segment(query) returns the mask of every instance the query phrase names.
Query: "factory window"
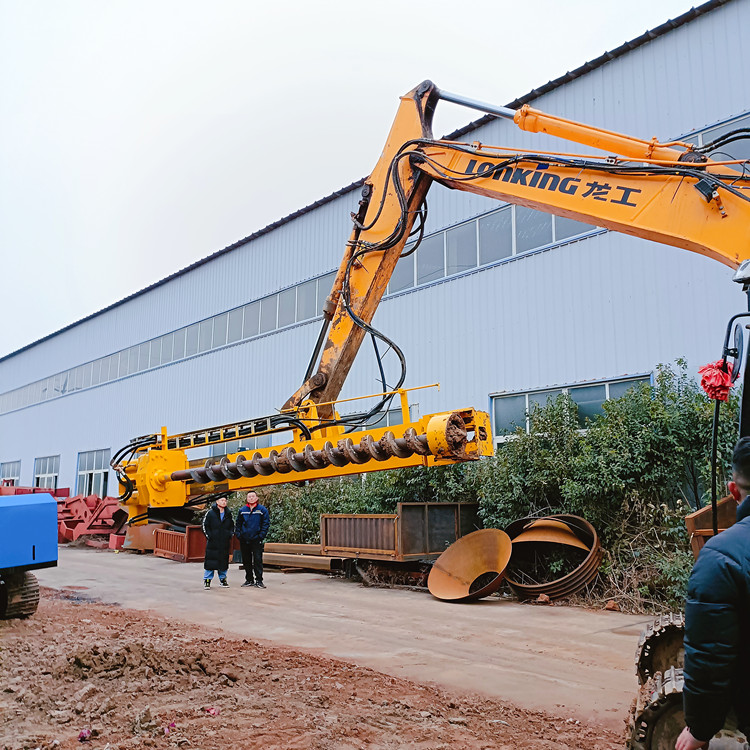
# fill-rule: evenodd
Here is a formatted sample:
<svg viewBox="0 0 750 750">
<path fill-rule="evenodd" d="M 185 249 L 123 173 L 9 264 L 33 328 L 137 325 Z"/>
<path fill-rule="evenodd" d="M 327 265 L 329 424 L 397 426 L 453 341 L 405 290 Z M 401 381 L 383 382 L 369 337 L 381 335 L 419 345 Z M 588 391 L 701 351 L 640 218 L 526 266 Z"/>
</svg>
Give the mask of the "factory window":
<svg viewBox="0 0 750 750">
<path fill-rule="evenodd" d="M 185 355 L 185 345 L 186 329 L 183 328 L 173 333 L 173 348 L 172 352 L 173 362 L 182 359 Z"/>
<path fill-rule="evenodd" d="M 592 420 L 598 415 L 603 413 L 602 403 L 607 399 L 605 384 L 578 387 L 571 387 L 568 392 L 572 400 L 576 403 L 578 411 L 578 419 L 581 426 L 585 425 L 586 421 Z"/>
<path fill-rule="evenodd" d="M 119 353 L 115 353 L 108 357 L 109 365 L 107 371 L 108 371 L 108 375 L 107 379 L 110 381 L 115 379 L 119 377 L 118 369 L 119 365 Z"/>
<path fill-rule="evenodd" d="M 530 429 L 531 426 L 532 412 L 537 407 L 545 407 L 548 403 L 552 402 L 563 393 L 562 389 L 551 389 L 553 390 L 540 391 L 528 394 L 527 398 L 528 425 Z"/>
<path fill-rule="evenodd" d="M 377 421 L 373 421 L 367 424 L 367 427 L 371 429 L 375 429 L 395 426 L 403 423 L 401 408 L 391 409 L 386 412 L 374 417 Z"/>
<path fill-rule="evenodd" d="M 141 369 L 157 367 L 161 364 L 161 337 L 150 341 L 148 364 L 147 363 L 144 368 L 143 363 Z"/>
<path fill-rule="evenodd" d="M 71 375 L 73 379 L 73 387 L 69 390 L 81 390 L 83 387 L 83 367 L 78 367 L 70 371 Z"/>
<path fill-rule="evenodd" d="M 238 308 L 229 312 L 228 321 L 227 343 L 233 343 L 242 339 L 243 323 L 243 308 Z"/>
<path fill-rule="evenodd" d="M 128 366 L 129 356 L 127 350 L 124 350 L 119 353 L 118 371 L 117 377 L 123 377 L 127 376 L 128 372 Z"/>
<path fill-rule="evenodd" d="M 271 439 L 272 435 L 261 435 L 256 437 L 249 437 L 238 440 L 212 445 L 210 447 L 210 454 L 212 458 L 220 458 L 227 455 L 240 453 L 250 458 L 253 452 L 262 448 L 269 448 L 272 444 Z"/>
<path fill-rule="evenodd" d="M 254 302 L 244 307 L 244 321 L 243 338 L 249 338 L 258 335 L 260 330 L 259 325 L 260 302 Z"/>
<path fill-rule="evenodd" d="M 527 397 L 525 394 L 515 395 L 501 396 L 493 398 L 494 425 L 493 432 L 497 438 L 497 436 L 513 432 L 519 427 L 526 429 L 527 409 Z"/>
<path fill-rule="evenodd" d="M 193 324 L 186 329 L 185 352 L 185 356 L 188 357 L 193 356 L 198 353 L 199 328 L 198 324 Z"/>
<path fill-rule="evenodd" d="M 592 230 L 592 226 L 586 223 L 564 217 L 556 216 L 553 217 L 555 233 L 554 241 L 558 242 L 571 237 L 579 235 Z"/>
<path fill-rule="evenodd" d="M 166 364 L 173 361 L 174 334 L 170 333 L 161 337 L 161 363 Z"/>
<path fill-rule="evenodd" d="M 405 290 L 411 288 L 415 285 L 414 272 L 414 255 L 406 255 L 408 256 L 399 258 L 389 283 L 389 292 L 393 293 Z M 414 245 L 405 247 L 405 251 L 409 252 Z"/>
<path fill-rule="evenodd" d="M 21 460 L 13 461 L 0 463 L 0 485 L 13 486 L 18 484 L 20 480 L 20 474 Z"/>
<path fill-rule="evenodd" d="M 476 222 L 470 222 L 446 231 L 446 275 L 453 275 L 468 270 L 477 266 L 477 235 Z"/>
<path fill-rule="evenodd" d="M 391 408 L 385 412 L 381 412 L 373 416 L 369 422 L 362 427 L 356 429 L 378 429 L 387 427 L 391 427 L 403 424 L 402 412 L 400 407 L 395 408 Z M 419 403 L 409 405 L 409 420 L 413 422 L 419 419 Z M 354 413 L 350 413 L 345 416 L 354 416 Z M 395 399 L 396 403 L 399 399 Z"/>
<path fill-rule="evenodd" d="M 313 280 L 300 284 L 297 288 L 297 298 L 296 321 L 302 321 L 315 317 L 320 312 L 317 306 L 317 280 Z"/>
<path fill-rule="evenodd" d="M 278 318 L 277 327 L 281 328 L 296 322 L 296 287 L 291 288 L 283 291 L 278 294 Z"/>
<path fill-rule="evenodd" d="M 502 441 L 503 437 L 514 432 L 518 428 L 528 431 L 531 427 L 531 415 L 536 406 L 544 406 L 566 392 L 578 407 L 578 417 L 579 427 L 584 428 L 588 422 L 603 412 L 603 403 L 607 400 L 620 398 L 631 388 L 639 384 L 650 382 L 650 375 L 583 385 L 574 385 L 553 389 L 549 389 L 504 395 L 492 396 L 493 428 L 496 442 Z"/>
<path fill-rule="evenodd" d="M 607 384 L 607 399 L 616 399 L 620 398 L 631 388 L 643 382 L 650 382 L 650 378 L 646 377 L 624 380 L 613 382 Z"/>
<path fill-rule="evenodd" d="M 445 274 L 444 241 L 444 233 L 439 233 L 423 240 L 416 252 L 417 284 L 422 284 L 442 278 Z"/>
<path fill-rule="evenodd" d="M 92 363 L 92 370 L 91 385 L 93 386 L 98 385 L 101 381 L 101 370 L 102 360 L 97 360 Z"/>
<path fill-rule="evenodd" d="M 139 365 L 138 370 L 141 371 L 149 368 L 150 358 L 151 342 L 143 342 L 139 347 L 139 354 L 138 359 Z"/>
<path fill-rule="evenodd" d="M 507 207 L 479 219 L 479 264 L 487 264 L 511 256 L 513 248 L 512 213 L 511 207 Z"/>
<path fill-rule="evenodd" d="M 200 322 L 199 327 L 198 350 L 200 354 L 211 349 L 212 345 L 213 325 L 213 321 L 209 319 Z"/>
<path fill-rule="evenodd" d="M 273 295 L 264 298 L 260 302 L 260 333 L 266 333 L 275 330 L 277 323 L 277 315 L 278 295 Z"/>
<path fill-rule="evenodd" d="M 330 273 L 317 279 L 317 307 L 316 314 L 321 314 L 326 300 L 332 289 L 336 277 L 336 273 Z"/>
<path fill-rule="evenodd" d="M 552 227 L 552 215 L 521 206 L 515 206 L 515 221 L 516 253 L 520 254 L 553 242 Z"/>
<path fill-rule="evenodd" d="M 82 383 L 81 388 L 85 389 L 91 387 L 92 371 L 92 363 L 90 362 L 82 365 Z"/>
<path fill-rule="evenodd" d="M 34 486 L 37 487 L 51 489 L 57 489 L 59 470 L 60 455 L 35 458 L 34 477 Z"/>
<path fill-rule="evenodd" d="M 109 470 L 110 450 L 106 449 L 78 453 L 77 495 L 97 495 L 101 497 L 106 496 Z"/>
<path fill-rule="evenodd" d="M 217 348 L 226 345 L 227 339 L 228 313 L 223 313 L 213 318 L 213 348 Z"/>
</svg>

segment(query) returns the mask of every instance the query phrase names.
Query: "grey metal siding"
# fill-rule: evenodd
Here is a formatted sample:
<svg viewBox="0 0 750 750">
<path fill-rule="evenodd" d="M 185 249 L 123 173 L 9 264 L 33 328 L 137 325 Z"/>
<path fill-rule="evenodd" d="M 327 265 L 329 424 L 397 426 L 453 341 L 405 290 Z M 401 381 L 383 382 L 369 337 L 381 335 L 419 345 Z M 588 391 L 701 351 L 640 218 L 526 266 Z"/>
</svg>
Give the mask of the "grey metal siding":
<svg viewBox="0 0 750 750">
<path fill-rule="evenodd" d="M 441 381 L 441 388 L 412 393 L 421 414 L 467 405 L 486 409 L 490 395 L 651 372 L 657 365 L 685 356 L 693 370 L 718 356 L 727 318 L 746 304 L 728 269 L 701 256 L 612 233 L 601 234 L 512 259 L 385 299 L 374 323 L 404 349 L 408 363 L 407 387 Z M 35 457 L 60 454 L 60 486 L 74 487 L 78 452 L 109 447 L 113 452 L 132 437 L 167 427 L 173 433 L 271 413 L 299 386 L 319 327 L 315 321 L 0 416 L 0 461 L 21 459 L 21 483 L 32 484 Z M 358 191 L 351 191 L 169 281 L 0 362 L 0 393 L 81 364 L 327 272 L 337 267 L 350 231 L 349 213 L 357 207 Z M 533 107 L 644 138 L 671 138 L 742 113 L 750 101 L 750 83 L 739 60 L 743 29 L 750 25 L 750 0 L 735 0 L 536 99 Z M 430 194 L 429 231 L 437 231 L 496 208 L 497 202 L 435 186 Z M 471 133 L 469 140 L 537 149 L 561 147 L 556 140 L 520 132 L 507 122 L 494 121 Z M 376 393 L 380 388 L 370 344 L 366 341 L 341 397 Z M 396 378 L 392 355 L 386 360 L 389 382 Z"/>
</svg>

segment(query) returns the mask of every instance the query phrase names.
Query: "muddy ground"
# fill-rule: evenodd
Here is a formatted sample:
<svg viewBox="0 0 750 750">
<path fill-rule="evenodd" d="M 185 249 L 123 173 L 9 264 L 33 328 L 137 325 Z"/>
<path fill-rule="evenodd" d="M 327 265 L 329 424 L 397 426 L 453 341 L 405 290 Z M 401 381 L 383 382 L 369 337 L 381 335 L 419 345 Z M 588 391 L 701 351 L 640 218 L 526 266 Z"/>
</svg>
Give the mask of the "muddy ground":
<svg viewBox="0 0 750 750">
<path fill-rule="evenodd" d="M 516 750 L 527 748 L 610 750 L 624 747 L 621 733 L 567 716 L 517 708 L 510 703 L 466 693 L 455 692 L 386 675 L 364 667 L 279 646 L 264 645 L 194 624 L 160 618 L 151 614 L 83 600 L 74 589 L 45 589 L 38 613 L 30 619 L 0 622 L 0 746 L 3 750 L 91 748 L 114 750 L 139 747 L 205 749 L 239 747 L 268 749 L 411 748 L 463 750 L 489 748 Z"/>
</svg>

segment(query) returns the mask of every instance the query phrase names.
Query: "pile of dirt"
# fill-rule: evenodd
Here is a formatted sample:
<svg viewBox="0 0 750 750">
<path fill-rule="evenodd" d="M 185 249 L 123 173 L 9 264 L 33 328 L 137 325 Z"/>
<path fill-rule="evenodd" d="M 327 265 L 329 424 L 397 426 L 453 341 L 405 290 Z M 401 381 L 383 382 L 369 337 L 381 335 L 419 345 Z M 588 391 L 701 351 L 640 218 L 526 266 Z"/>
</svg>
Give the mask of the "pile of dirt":
<svg viewBox="0 0 750 750">
<path fill-rule="evenodd" d="M 313 749 L 400 748 L 460 750 L 545 748 L 601 750 L 622 749 L 622 738 L 603 728 L 582 725 L 573 719 L 519 709 L 506 703 L 474 695 L 457 694 L 395 678 L 359 666 L 293 650 L 223 637 L 222 633 L 114 607 L 83 601 L 72 592 L 45 590 L 38 614 L 27 620 L 0 622 L 0 746 L 3 750 L 91 748 L 106 750 L 147 747 L 211 750 L 215 748 Z"/>
</svg>

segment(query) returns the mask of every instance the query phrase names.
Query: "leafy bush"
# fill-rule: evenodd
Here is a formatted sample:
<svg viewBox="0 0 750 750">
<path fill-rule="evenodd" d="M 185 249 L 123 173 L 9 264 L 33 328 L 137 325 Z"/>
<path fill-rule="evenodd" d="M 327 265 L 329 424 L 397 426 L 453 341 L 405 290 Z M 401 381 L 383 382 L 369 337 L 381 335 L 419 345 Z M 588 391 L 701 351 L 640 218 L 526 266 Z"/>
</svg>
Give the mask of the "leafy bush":
<svg viewBox="0 0 750 750">
<path fill-rule="evenodd" d="M 293 543 L 318 543 L 320 539 L 319 516 L 324 513 L 395 513 L 398 502 L 452 501 L 475 501 L 473 494 L 462 480 L 465 465 L 456 465 L 429 469 L 419 468 L 373 472 L 357 476 L 317 480 L 304 486 L 282 485 L 259 490 L 258 494 L 271 513 L 272 523 L 267 541 Z"/>
<path fill-rule="evenodd" d="M 693 563 L 683 516 L 705 503 L 710 492 L 711 429 L 714 405 L 687 374 L 685 362 L 679 360 L 674 367 L 659 366 L 654 385 L 642 384 L 630 390 L 621 399 L 604 402 L 603 414 L 588 423 L 586 431 L 578 431 L 576 405 L 566 396 L 561 396 L 552 404 L 531 413 L 531 434 L 518 432 L 514 438 L 500 445 L 495 459 L 474 468 L 475 487 L 481 503 L 480 513 L 486 525 L 501 526 L 518 516 L 548 513 L 571 513 L 582 516 L 596 527 L 606 552 L 598 585 L 591 596 L 617 599 L 626 610 L 641 611 L 682 606 L 686 584 Z M 719 444 L 720 494 L 728 475 L 732 447 L 736 436 L 737 396 L 733 396 L 724 411 Z"/>
<path fill-rule="evenodd" d="M 484 526 L 502 528 L 520 517 L 559 513 L 579 514 L 593 524 L 601 538 L 606 555 L 597 584 L 588 592 L 589 602 L 615 597 L 624 609 L 638 612 L 681 607 L 692 560 L 683 518 L 710 497 L 711 428 L 714 405 L 688 375 L 685 362 L 678 360 L 673 367 L 659 366 L 654 385 L 640 384 L 619 399 L 604 402 L 603 413 L 587 423 L 587 430 L 580 430 L 576 405 L 566 394 L 532 412 L 530 434 L 521 430 L 500 445 L 495 456 L 482 461 L 439 468 L 385 471 L 347 478 L 316 481 L 304 487 L 285 485 L 258 491 L 273 516 L 269 541 L 318 543 L 320 513 L 372 513 L 395 512 L 398 501 L 478 501 Z M 738 399 L 735 394 L 724 408 L 719 444 L 719 496 L 729 475 L 729 464 L 736 433 Z"/>
</svg>

